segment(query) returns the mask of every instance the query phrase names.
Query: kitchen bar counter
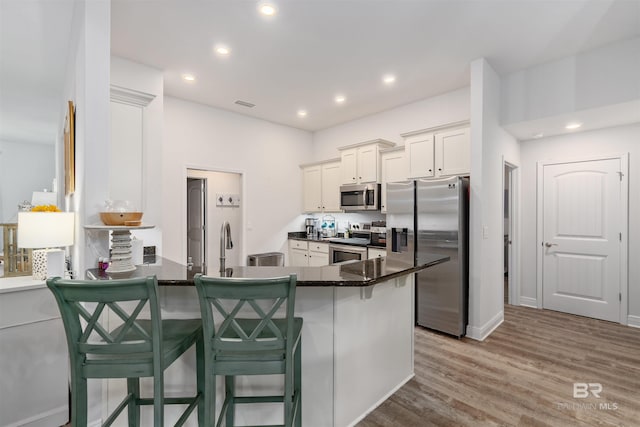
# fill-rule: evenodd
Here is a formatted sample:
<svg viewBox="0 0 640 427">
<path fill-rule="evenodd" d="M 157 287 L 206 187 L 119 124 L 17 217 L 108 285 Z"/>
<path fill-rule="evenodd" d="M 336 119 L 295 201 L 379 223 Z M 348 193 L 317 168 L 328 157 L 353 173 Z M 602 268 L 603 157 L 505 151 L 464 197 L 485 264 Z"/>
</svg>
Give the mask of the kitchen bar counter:
<svg viewBox="0 0 640 427">
<path fill-rule="evenodd" d="M 297 274 L 297 286 L 319 286 L 364 287 L 387 281 L 391 279 L 413 273 L 449 260 L 448 256 L 434 255 L 428 255 L 420 266 L 409 268 L 389 261 L 385 258 L 377 258 L 361 261 L 350 262 L 320 267 L 288 267 L 246 266 L 227 268 L 225 276 L 230 277 L 253 278 L 276 277 Z M 110 279 L 140 277 L 155 275 L 160 286 L 193 286 L 193 276 L 201 270 L 192 269 L 167 259 L 160 258 L 158 263 L 138 265 L 134 272 L 109 274 L 96 269 L 87 270 L 87 277 L 91 279 Z M 221 274 L 217 271 L 209 273 L 216 276 Z"/>
<path fill-rule="evenodd" d="M 447 257 L 433 256 L 420 266 L 407 268 L 396 265 L 383 258 L 318 267 L 232 267 L 226 272 L 234 277 L 268 277 L 294 274 L 298 276 L 296 295 L 295 313 L 304 319 L 302 334 L 302 426 L 341 427 L 353 426 L 414 376 L 413 344 L 415 287 L 414 272 L 447 261 Z M 196 271 L 166 259 L 158 258 L 159 263 L 138 266 L 134 272 L 114 275 L 102 273 L 95 269 L 86 272 L 90 278 L 102 279 L 156 275 L 160 285 L 159 295 L 163 318 L 199 318 L 200 310 L 197 293 L 192 281 Z M 186 393 L 195 388 L 195 355 L 191 349 L 190 354 L 178 360 L 165 374 L 165 384 L 171 384 L 172 393 Z M 244 405 L 236 410 L 236 422 L 241 425 L 283 424 L 281 405 Z M 277 394 L 282 391 L 282 379 L 276 375 L 257 381 L 239 381 L 236 385 L 239 394 L 263 394 L 267 388 Z M 107 406 L 111 411 L 126 393 L 125 383 L 110 382 L 106 386 Z M 166 424 L 171 426 L 180 414 L 169 406 L 165 410 Z M 186 426 L 196 427 L 195 420 L 190 419 Z M 146 384 L 143 393 L 150 393 L 150 385 Z M 218 405 L 224 400 L 219 389 Z M 144 417 L 152 408 L 142 408 Z M 115 323 L 108 327 L 117 326 L 120 319 L 114 317 Z M 211 275 L 220 275 L 216 270 Z"/>
</svg>

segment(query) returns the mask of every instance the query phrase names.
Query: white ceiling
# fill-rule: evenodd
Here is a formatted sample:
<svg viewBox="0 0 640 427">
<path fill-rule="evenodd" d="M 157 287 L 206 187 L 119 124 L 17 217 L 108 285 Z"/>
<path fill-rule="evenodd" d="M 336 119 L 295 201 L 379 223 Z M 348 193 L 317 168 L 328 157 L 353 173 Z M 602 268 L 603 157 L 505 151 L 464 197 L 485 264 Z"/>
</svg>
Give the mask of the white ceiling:
<svg viewBox="0 0 640 427">
<path fill-rule="evenodd" d="M 257 14 L 257 0 L 112 0 L 112 53 L 164 70 L 166 94 L 309 130 L 316 130 L 469 85 L 469 63 L 475 58 L 486 57 L 499 73 L 503 74 L 640 34 L 640 0 L 281 0 L 276 2 L 278 14 L 269 20 Z M 54 143 L 59 127 L 74 0 L 0 0 L 0 140 Z M 233 50 L 226 60 L 213 53 L 215 43 L 227 43 Z M 397 82 L 388 88 L 380 81 L 383 74 L 396 73 Z M 190 85 L 180 78 L 185 71 L 195 74 L 198 80 Z M 341 92 L 348 100 L 338 107 L 332 99 Z M 251 109 L 233 104 L 237 99 L 257 104 Z M 295 115 L 300 107 L 309 111 L 304 120 Z"/>
<path fill-rule="evenodd" d="M 476 58 L 485 57 L 501 75 L 640 34 L 640 1 L 602 0 L 423 0 L 285 0 L 273 1 L 279 11 L 275 17 L 266 18 L 257 13 L 258 0 L 197 1 L 185 0 L 142 1 L 112 0 L 112 53 L 163 70 L 166 94 L 299 128 L 314 131 L 469 85 L 469 63 Z M 227 44 L 232 50 L 228 58 L 221 58 L 213 52 L 217 43 Z M 381 80 L 385 73 L 394 73 L 398 78 L 393 86 L 385 86 Z M 183 73 L 193 73 L 198 80 L 190 84 L 181 79 Z M 344 105 L 336 105 L 333 99 L 339 92 L 348 98 Z M 251 109 L 233 104 L 237 99 L 257 104 Z M 308 117 L 300 118 L 295 113 L 302 108 L 308 111 Z"/>
</svg>

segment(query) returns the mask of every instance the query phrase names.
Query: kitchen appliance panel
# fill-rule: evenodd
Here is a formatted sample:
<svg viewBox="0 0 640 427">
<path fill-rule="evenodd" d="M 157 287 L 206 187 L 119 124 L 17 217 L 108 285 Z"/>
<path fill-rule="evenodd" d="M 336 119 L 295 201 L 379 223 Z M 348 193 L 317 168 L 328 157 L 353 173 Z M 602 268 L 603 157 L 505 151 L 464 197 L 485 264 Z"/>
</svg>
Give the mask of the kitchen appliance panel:
<svg viewBox="0 0 640 427">
<path fill-rule="evenodd" d="M 329 264 L 335 264 L 347 261 L 359 261 L 366 260 L 367 256 L 367 247 L 362 247 L 346 245 L 341 245 L 329 244 Z"/>
<path fill-rule="evenodd" d="M 340 209 L 347 211 L 376 210 L 380 210 L 380 184 L 356 184 L 352 185 L 342 185 L 340 188 Z"/>
<path fill-rule="evenodd" d="M 415 214 L 415 181 L 406 181 L 408 182 L 390 183 L 387 184 L 387 205 L 388 203 L 386 226 L 386 237 L 387 259 L 389 263 L 407 266 L 415 266 L 415 240 L 414 236 Z"/>
<path fill-rule="evenodd" d="M 416 185 L 416 197 L 417 259 L 419 263 L 422 254 L 431 253 L 442 254 L 450 257 L 450 261 L 418 273 L 416 279 L 417 324 L 457 336 L 465 336 L 468 313 L 468 243 L 467 239 L 468 221 L 468 178 L 453 177 L 440 180 L 417 180 Z"/>
</svg>

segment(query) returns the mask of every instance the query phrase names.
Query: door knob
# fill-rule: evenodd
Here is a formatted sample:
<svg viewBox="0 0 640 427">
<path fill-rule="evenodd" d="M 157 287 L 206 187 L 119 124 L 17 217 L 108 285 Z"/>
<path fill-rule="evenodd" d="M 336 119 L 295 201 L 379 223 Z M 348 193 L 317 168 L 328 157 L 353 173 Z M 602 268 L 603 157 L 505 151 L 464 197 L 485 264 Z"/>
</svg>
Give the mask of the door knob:
<svg viewBox="0 0 640 427">
<path fill-rule="evenodd" d="M 553 246 L 558 246 L 558 244 L 555 244 L 547 242 L 545 243 L 545 247 L 549 248 Z"/>
</svg>

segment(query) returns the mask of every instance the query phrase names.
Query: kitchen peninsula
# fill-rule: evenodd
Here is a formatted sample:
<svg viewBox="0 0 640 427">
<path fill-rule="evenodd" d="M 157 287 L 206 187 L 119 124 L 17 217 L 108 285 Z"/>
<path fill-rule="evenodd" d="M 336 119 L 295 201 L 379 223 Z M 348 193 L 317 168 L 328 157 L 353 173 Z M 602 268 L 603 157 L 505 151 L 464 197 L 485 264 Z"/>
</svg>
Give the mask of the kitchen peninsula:
<svg viewBox="0 0 640 427">
<path fill-rule="evenodd" d="M 226 275 L 234 277 L 272 277 L 297 274 L 296 315 L 304 317 L 302 364 L 303 426 L 350 426 L 356 423 L 405 383 L 413 377 L 414 277 L 412 273 L 446 261 L 448 257 L 434 255 L 419 266 L 410 268 L 392 263 L 383 258 L 318 267 L 235 267 L 227 269 Z M 160 286 L 161 303 L 164 317 L 199 317 L 199 307 L 193 279 L 196 272 L 169 260 L 159 258 L 158 263 L 138 266 L 135 271 L 117 275 L 112 278 L 156 275 Z M 237 409 L 236 419 L 240 424 L 281 423 L 281 407 L 272 403 Z M 187 357 L 181 372 L 170 373 L 168 380 L 175 394 L 191 388 L 195 382 L 194 359 Z M 239 381 L 238 388 L 247 394 L 259 389 L 259 394 L 271 387 L 280 387 L 280 378 L 269 378 L 262 381 Z M 95 279 L 110 279 L 109 275 L 96 269 L 87 270 L 87 277 Z M 115 401 L 124 388 L 111 385 L 108 391 L 109 401 Z"/>
</svg>

